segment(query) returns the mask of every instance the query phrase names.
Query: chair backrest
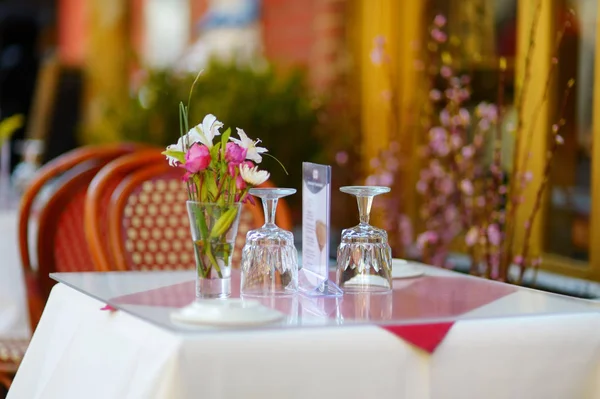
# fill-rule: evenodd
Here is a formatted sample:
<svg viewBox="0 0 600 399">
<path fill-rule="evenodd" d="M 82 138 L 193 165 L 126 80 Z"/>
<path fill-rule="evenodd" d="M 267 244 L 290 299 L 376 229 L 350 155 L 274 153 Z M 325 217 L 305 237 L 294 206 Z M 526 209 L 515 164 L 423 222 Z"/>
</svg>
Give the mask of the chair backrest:
<svg viewBox="0 0 600 399">
<path fill-rule="evenodd" d="M 110 248 L 108 237 L 109 231 L 109 216 L 108 207 L 112 194 L 123 179 L 136 170 L 145 167 L 164 162 L 165 158 L 160 149 L 148 148 L 118 158 L 105 165 L 94 177 L 88 189 L 85 204 L 85 212 L 84 216 L 85 232 L 92 258 L 97 270 L 107 271 L 113 269 L 112 265 L 116 262 L 114 255 Z"/>
<path fill-rule="evenodd" d="M 32 267 L 29 238 L 29 222 L 32 217 L 33 203 L 40 192 L 51 180 L 55 180 L 58 189 L 51 194 L 47 204 L 51 205 L 52 209 L 62 210 L 51 204 L 58 203 L 69 204 L 69 215 L 73 213 L 72 209 L 78 205 L 81 212 L 83 212 L 82 202 L 77 203 L 77 197 L 70 197 L 64 193 L 71 192 L 72 186 L 66 183 L 74 177 L 76 185 L 89 184 L 94 173 L 87 170 L 96 168 L 121 155 L 127 154 L 140 146 L 133 144 L 114 145 L 88 146 L 79 148 L 63 155 L 43 166 L 24 193 L 20 203 L 18 232 L 19 240 L 19 247 L 26 285 L 31 325 L 35 326 L 40 316 L 51 287 L 52 283 L 47 274 L 55 267 L 47 264 L 41 265 L 47 258 L 51 258 L 50 262 L 55 262 L 53 248 L 50 252 L 49 244 L 53 240 L 47 240 L 45 233 L 57 231 L 58 225 L 51 225 L 52 220 L 58 222 L 57 216 L 49 214 L 46 204 L 41 208 L 39 216 L 40 222 L 37 237 L 38 243 L 37 247 L 38 263 L 37 267 Z M 79 165 L 84 165 L 79 170 L 84 176 L 74 175 L 71 170 Z M 83 237 L 83 227 L 81 223 L 79 233 Z M 74 199 L 73 204 L 65 200 Z"/>
<path fill-rule="evenodd" d="M 108 210 L 109 214 L 107 218 L 109 225 L 110 249 L 116 255 L 114 265 L 116 270 L 188 269 L 194 268 L 195 264 L 186 205 L 187 196 L 185 185 L 181 180 L 184 170 L 170 167 L 166 163 L 150 166 L 133 172 L 120 183 L 113 193 Z M 241 250 L 244 244 L 246 233 L 251 229 L 260 227 L 264 222 L 263 212 L 259 206 L 247 204 L 243 207 L 232 263 L 237 268 L 241 259 Z M 284 202 L 282 209 L 281 227 L 291 229 L 289 212 Z"/>
</svg>

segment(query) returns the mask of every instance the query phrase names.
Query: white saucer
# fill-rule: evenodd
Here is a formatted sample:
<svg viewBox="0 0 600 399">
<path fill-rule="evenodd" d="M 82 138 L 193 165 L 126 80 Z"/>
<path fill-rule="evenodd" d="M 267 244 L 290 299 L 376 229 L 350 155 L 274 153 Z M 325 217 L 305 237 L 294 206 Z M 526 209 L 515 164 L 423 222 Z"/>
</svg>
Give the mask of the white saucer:
<svg viewBox="0 0 600 399">
<path fill-rule="evenodd" d="M 272 323 L 282 319 L 286 316 L 278 311 L 262 305 L 256 300 L 244 300 L 236 298 L 234 299 L 221 299 L 196 301 L 189 305 L 176 311 L 171 313 L 171 317 L 172 321 L 186 324 L 209 325 L 227 327 L 257 325 Z"/>
<path fill-rule="evenodd" d="M 392 262 L 392 279 L 402 279 L 418 277 L 424 274 L 424 268 L 417 264 L 400 259 L 394 259 Z"/>
</svg>

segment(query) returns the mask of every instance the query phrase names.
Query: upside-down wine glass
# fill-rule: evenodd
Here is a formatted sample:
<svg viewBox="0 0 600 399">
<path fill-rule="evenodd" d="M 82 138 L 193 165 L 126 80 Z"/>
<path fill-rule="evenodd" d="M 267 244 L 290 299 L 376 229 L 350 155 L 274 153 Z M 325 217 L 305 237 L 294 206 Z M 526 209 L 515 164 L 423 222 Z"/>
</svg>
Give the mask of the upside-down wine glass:
<svg viewBox="0 0 600 399">
<path fill-rule="evenodd" d="M 391 249 L 388 243 L 388 237 L 386 231 L 369 225 L 369 220 L 373 197 L 390 191 L 390 187 L 372 186 L 346 186 L 339 189 L 342 192 L 356 196 L 358 204 L 360 222 L 357 226 L 342 230 L 341 241 L 337 254 L 337 283 L 344 292 L 361 291 L 388 291 L 392 289 L 392 276 L 391 272 L 392 264 Z"/>
<path fill-rule="evenodd" d="M 265 216 L 265 223 L 261 228 L 249 231 L 246 237 L 246 243 L 243 249 L 241 267 L 241 284 L 240 293 L 245 296 L 288 295 L 296 293 L 298 288 L 298 268 L 297 251 L 294 245 L 294 237 L 292 233 L 276 226 L 275 217 L 278 199 L 295 193 L 296 189 L 286 188 L 253 188 L 248 192 L 252 195 L 261 198 Z"/>
</svg>

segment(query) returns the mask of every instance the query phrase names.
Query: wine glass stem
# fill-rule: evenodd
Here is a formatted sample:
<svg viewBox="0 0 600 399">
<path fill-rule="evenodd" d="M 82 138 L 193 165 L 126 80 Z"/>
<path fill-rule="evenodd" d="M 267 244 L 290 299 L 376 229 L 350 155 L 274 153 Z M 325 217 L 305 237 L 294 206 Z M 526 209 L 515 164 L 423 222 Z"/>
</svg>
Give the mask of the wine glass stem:
<svg viewBox="0 0 600 399">
<path fill-rule="evenodd" d="M 369 224 L 370 214 L 371 208 L 373 200 L 373 196 L 357 196 L 357 200 L 359 212 L 359 218 L 361 224 Z"/>
<path fill-rule="evenodd" d="M 262 199 L 265 218 L 265 223 L 264 227 L 275 227 L 275 217 L 278 200 L 277 198 L 271 199 L 273 198 L 264 198 Z"/>
</svg>

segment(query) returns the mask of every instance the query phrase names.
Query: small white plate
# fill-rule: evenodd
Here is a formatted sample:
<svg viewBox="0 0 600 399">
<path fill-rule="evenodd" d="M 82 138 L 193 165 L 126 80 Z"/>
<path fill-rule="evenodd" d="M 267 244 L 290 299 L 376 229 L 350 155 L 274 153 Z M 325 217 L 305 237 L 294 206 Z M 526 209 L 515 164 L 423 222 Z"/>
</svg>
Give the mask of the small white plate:
<svg viewBox="0 0 600 399">
<path fill-rule="evenodd" d="M 424 268 L 417 264 L 400 259 L 394 259 L 392 263 L 392 279 L 402 279 L 418 277 L 424 274 Z"/>
<path fill-rule="evenodd" d="M 257 325 L 272 323 L 282 319 L 286 316 L 278 311 L 262 305 L 256 300 L 244 300 L 236 298 L 226 299 L 204 300 L 196 301 L 191 304 L 172 313 L 171 316 L 172 321 L 186 324 L 207 325 L 227 327 Z"/>
</svg>

